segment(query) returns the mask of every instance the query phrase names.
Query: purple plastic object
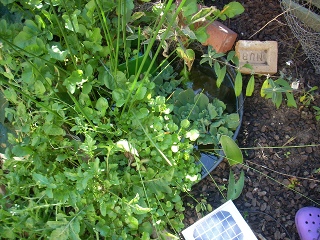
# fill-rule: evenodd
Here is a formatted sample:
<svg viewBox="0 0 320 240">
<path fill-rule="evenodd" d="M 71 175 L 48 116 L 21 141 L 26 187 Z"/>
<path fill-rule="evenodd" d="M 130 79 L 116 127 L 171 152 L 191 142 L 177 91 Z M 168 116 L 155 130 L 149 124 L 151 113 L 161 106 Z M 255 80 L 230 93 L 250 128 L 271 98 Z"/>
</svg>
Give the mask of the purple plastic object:
<svg viewBox="0 0 320 240">
<path fill-rule="evenodd" d="M 295 223 L 301 240 L 320 240 L 320 208 L 312 207 L 304 207 L 299 210 L 296 214 L 295 219 Z"/>
</svg>

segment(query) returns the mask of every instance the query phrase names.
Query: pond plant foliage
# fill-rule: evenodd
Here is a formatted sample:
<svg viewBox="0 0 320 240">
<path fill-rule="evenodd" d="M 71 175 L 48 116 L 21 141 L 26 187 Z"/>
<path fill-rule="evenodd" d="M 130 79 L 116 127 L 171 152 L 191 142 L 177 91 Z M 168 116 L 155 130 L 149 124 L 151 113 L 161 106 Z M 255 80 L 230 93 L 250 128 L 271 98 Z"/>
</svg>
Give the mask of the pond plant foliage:
<svg viewBox="0 0 320 240">
<path fill-rule="evenodd" d="M 8 102 L 6 107 L 1 108 L 2 122 L 12 130 L 8 135 L 9 146 L 1 156 L 0 183 L 4 191 L 0 198 L 0 237 L 10 239 L 146 239 L 173 236 L 183 228 L 184 209 L 181 195 L 201 179 L 199 158 L 195 150 L 195 144 L 214 144 L 218 147 L 221 135 L 226 143 L 239 122 L 238 115 L 225 113 L 225 104 L 218 99 L 211 101 L 202 93 L 196 94 L 180 87 L 188 81 L 186 71 L 182 74 L 175 72 L 169 63 L 178 56 L 185 62 L 185 69 L 190 70 L 195 56 L 194 51 L 188 48 L 189 42 L 204 42 L 207 36 L 202 22 L 233 17 L 244 11 L 240 3 L 232 2 L 221 10 L 212 7 L 199 10 L 195 0 L 183 0 L 179 5 L 170 0 L 163 3 L 152 4 L 150 11 L 140 11 L 135 0 L 92 0 L 88 1 L 40 0 L 25 1 L 1 0 L 2 17 L 0 21 L 0 90 Z M 169 54 L 169 46 L 174 41 L 176 48 Z M 180 24 L 182 18 L 185 24 Z"/>
</svg>

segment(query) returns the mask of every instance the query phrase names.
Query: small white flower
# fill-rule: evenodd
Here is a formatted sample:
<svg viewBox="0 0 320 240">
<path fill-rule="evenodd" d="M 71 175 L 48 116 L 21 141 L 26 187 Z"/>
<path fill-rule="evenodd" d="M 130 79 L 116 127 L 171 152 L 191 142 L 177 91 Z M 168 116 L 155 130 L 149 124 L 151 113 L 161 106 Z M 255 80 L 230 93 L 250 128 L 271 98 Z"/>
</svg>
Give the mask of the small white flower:
<svg viewBox="0 0 320 240">
<path fill-rule="evenodd" d="M 286 62 L 286 65 L 291 66 L 292 63 L 293 65 L 293 61 L 291 60 L 290 60 Z"/>
</svg>

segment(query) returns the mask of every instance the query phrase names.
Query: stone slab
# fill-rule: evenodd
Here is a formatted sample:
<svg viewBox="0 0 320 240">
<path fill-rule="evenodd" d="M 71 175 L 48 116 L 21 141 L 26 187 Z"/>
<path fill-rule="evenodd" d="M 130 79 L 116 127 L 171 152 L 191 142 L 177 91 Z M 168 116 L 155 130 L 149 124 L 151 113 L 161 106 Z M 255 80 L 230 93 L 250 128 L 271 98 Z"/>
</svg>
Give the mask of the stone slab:
<svg viewBox="0 0 320 240">
<path fill-rule="evenodd" d="M 203 43 L 202 44 L 206 46 L 211 45 L 217 52 L 221 53 L 225 53 L 233 48 L 235 42 L 237 37 L 237 33 L 236 33 L 230 29 L 220 22 L 218 21 L 214 21 L 213 23 L 209 24 L 207 28 L 206 29 L 207 33 L 209 36 L 207 40 Z"/>
<path fill-rule="evenodd" d="M 237 42 L 235 47 L 236 55 L 239 58 L 240 72 L 246 74 L 251 74 L 252 70 L 248 68 L 242 66 L 249 63 L 252 67 L 254 73 L 259 74 L 273 74 L 277 73 L 278 53 L 278 43 L 275 41 L 255 41 L 241 40 Z"/>
</svg>

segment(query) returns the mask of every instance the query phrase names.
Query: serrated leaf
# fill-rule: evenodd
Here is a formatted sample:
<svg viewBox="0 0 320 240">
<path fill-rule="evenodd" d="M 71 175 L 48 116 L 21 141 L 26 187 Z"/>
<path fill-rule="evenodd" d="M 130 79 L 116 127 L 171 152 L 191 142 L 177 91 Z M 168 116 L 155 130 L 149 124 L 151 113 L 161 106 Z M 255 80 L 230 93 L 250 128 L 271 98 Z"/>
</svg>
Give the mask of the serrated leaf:
<svg viewBox="0 0 320 240">
<path fill-rule="evenodd" d="M 254 75 L 251 75 L 251 76 L 248 82 L 246 89 L 246 96 L 252 96 L 252 95 L 254 91 L 255 84 L 255 80 Z"/>
<path fill-rule="evenodd" d="M 242 87 L 243 83 L 242 79 L 242 75 L 240 71 L 238 71 L 236 77 L 234 86 L 235 90 L 235 94 L 236 96 L 240 96 L 240 95 L 242 91 Z"/>
<path fill-rule="evenodd" d="M 232 170 L 230 170 L 229 177 L 229 181 L 227 195 L 227 200 L 234 200 L 238 198 L 241 194 L 244 186 L 244 174 L 243 170 L 241 171 L 240 176 L 237 182 L 235 182 L 234 174 Z"/>
<path fill-rule="evenodd" d="M 241 151 L 238 146 L 231 137 L 230 137 L 226 135 L 222 135 L 220 138 L 220 143 L 223 149 L 225 155 L 228 161 L 230 166 L 237 165 L 235 164 L 243 163 L 243 156 Z"/>
</svg>

